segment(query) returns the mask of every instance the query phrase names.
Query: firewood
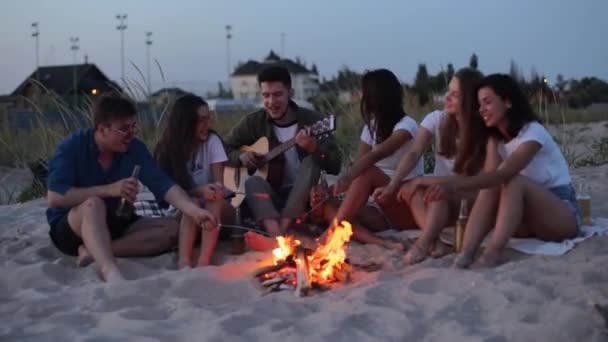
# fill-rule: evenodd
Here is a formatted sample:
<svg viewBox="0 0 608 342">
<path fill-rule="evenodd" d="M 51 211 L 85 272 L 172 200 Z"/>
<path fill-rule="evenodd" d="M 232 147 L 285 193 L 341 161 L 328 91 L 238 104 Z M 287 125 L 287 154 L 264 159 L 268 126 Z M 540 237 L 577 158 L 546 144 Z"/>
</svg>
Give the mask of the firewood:
<svg viewBox="0 0 608 342">
<path fill-rule="evenodd" d="M 348 264 L 342 264 L 340 268 L 334 268 L 334 275 L 336 279 L 337 280 L 341 282 L 349 282 L 350 280 L 351 275 L 352 271 L 352 267 Z"/>
<path fill-rule="evenodd" d="M 296 258 L 297 280 L 296 285 L 295 296 L 302 297 L 307 295 L 311 287 L 311 282 L 308 271 L 308 264 L 306 254 L 306 250 L 303 248 L 298 246 L 296 249 Z"/>
<path fill-rule="evenodd" d="M 271 292 L 278 291 L 281 284 L 279 283 L 277 283 L 271 286 L 267 287 L 261 295 L 261 296 L 265 296 L 271 293 Z"/>
<path fill-rule="evenodd" d="M 271 286 L 275 284 L 279 284 L 285 281 L 285 279 L 284 278 L 279 276 L 280 277 L 276 277 L 263 281 L 262 284 L 265 287 Z"/>
<path fill-rule="evenodd" d="M 258 277 L 270 272 L 274 272 L 279 270 L 283 268 L 286 264 L 281 262 L 276 265 L 270 265 L 262 267 L 256 270 L 252 273 L 253 277 Z"/>
</svg>

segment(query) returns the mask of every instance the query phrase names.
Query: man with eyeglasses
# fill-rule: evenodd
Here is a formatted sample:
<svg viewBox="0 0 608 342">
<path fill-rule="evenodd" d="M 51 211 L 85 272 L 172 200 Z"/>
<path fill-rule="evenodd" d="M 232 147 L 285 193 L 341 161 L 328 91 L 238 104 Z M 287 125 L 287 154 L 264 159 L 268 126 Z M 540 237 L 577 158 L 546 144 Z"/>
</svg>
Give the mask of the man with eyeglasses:
<svg viewBox="0 0 608 342">
<path fill-rule="evenodd" d="M 78 265 L 83 266 L 92 261 L 97 262 L 103 279 L 108 282 L 125 280 L 113 257 L 145 256 L 159 254 L 175 246 L 178 234 L 178 226 L 175 220 L 167 218 L 141 218 L 134 215 L 128 219 L 117 217 L 115 213 L 121 198 L 134 202 L 138 191 L 138 180 L 130 176 L 136 164 L 140 166 L 139 180 L 152 191 L 158 200 L 163 199 L 191 217 L 200 225 L 215 228 L 217 223 L 211 214 L 192 202 L 185 192 L 161 171 L 144 144 L 136 138 L 136 107 L 128 100 L 117 95 L 102 96 L 93 108 L 94 128 L 73 133 L 61 142 L 49 164 L 47 217 L 50 227 L 50 237 L 56 247 L 65 254 L 78 257 Z"/>
</svg>

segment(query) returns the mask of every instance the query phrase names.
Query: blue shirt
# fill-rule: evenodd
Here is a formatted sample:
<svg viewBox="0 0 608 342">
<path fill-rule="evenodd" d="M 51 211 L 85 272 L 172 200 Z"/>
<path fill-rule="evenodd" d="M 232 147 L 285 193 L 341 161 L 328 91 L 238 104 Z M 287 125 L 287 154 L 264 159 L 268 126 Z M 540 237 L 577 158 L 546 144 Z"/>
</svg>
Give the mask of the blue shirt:
<svg viewBox="0 0 608 342">
<path fill-rule="evenodd" d="M 169 189 L 175 184 L 158 166 L 145 145 L 139 139 L 133 139 L 125 153 L 115 153 L 110 167 L 105 171 L 98 162 L 99 150 L 95 142 L 93 129 L 89 129 L 75 132 L 65 138 L 58 146 L 54 156 L 49 163 L 48 190 L 64 195 L 71 187 L 84 188 L 109 184 L 131 176 L 134 166 L 140 164 L 139 180 L 152 191 L 157 200 L 162 200 Z M 47 220 L 51 226 L 57 223 L 72 208 L 57 207 L 47 209 Z M 120 198 L 109 198 L 104 198 L 106 206 L 109 210 L 116 210 Z"/>
</svg>

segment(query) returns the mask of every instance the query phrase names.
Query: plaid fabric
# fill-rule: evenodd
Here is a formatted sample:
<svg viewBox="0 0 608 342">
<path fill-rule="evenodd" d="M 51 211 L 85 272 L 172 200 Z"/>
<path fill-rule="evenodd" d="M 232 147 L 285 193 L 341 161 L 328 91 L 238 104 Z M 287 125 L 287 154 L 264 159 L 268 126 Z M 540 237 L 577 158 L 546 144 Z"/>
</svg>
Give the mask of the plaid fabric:
<svg viewBox="0 0 608 342">
<path fill-rule="evenodd" d="M 171 216 L 167 212 L 167 210 L 162 209 L 155 200 L 138 200 L 134 202 L 135 213 L 139 216 L 146 217 L 162 217 Z"/>
</svg>

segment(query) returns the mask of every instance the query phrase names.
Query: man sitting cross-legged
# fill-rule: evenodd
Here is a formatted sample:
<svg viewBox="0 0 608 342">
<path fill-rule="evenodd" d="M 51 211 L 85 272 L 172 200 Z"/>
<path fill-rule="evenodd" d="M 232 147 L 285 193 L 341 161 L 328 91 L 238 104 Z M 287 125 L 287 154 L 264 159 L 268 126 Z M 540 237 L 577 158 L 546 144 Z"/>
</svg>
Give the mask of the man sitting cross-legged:
<svg viewBox="0 0 608 342">
<path fill-rule="evenodd" d="M 123 276 L 116 264 L 114 257 L 145 256 L 162 253 L 175 246 L 178 233 L 177 221 L 166 218 L 141 218 L 133 215 L 129 218 L 117 217 L 116 212 L 121 197 L 133 203 L 138 190 L 138 180 L 131 175 L 135 165 L 142 167 L 138 178 L 154 193 L 157 199 L 163 199 L 194 219 L 197 224 L 216 229 L 216 221 L 211 214 L 193 203 L 185 192 L 160 170 L 145 145 L 134 137 L 136 129 L 136 107 L 129 101 L 121 96 L 102 96 L 93 108 L 94 128 L 73 133 L 60 143 L 49 165 L 47 218 L 50 226 L 50 237 L 56 247 L 65 254 L 77 256 L 80 267 L 92 259 L 98 264 L 103 279 L 108 282 L 124 280 Z"/>
</svg>

